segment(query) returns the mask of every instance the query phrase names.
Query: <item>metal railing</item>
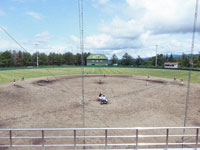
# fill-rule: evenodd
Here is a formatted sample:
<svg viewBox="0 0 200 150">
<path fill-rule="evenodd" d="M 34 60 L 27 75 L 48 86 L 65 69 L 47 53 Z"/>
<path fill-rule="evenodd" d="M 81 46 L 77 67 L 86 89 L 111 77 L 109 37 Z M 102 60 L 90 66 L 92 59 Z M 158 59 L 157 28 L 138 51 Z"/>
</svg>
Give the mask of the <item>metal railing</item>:
<svg viewBox="0 0 200 150">
<path fill-rule="evenodd" d="M 116 147 L 118 146 L 118 149 L 134 149 L 145 148 L 143 147 L 150 148 L 160 148 L 164 149 L 182 147 L 186 146 L 192 148 L 197 149 L 199 146 L 199 131 L 200 127 L 140 127 L 135 128 L 38 128 L 28 129 L 0 129 L 0 149 L 4 148 L 12 150 L 12 149 L 28 147 L 39 147 L 43 150 L 47 149 L 52 146 L 54 150 L 58 147 L 62 147 L 73 149 L 89 149 L 117 149 Z M 24 141 L 28 139 L 38 139 L 40 140 L 39 144 L 33 144 L 35 143 L 27 144 Z M 54 141 L 61 139 L 71 139 L 71 143 L 54 143 Z M 29 136 L 20 134 L 30 133 L 29 132 L 40 134 L 41 135 L 34 135 Z M 89 139 L 85 144 L 80 142 L 80 141 L 84 139 Z M 84 131 L 87 132 L 85 136 L 81 133 Z M 50 145 L 45 141 L 50 139 Z M 114 142 L 116 138 L 120 142 L 118 143 Z M 184 129 L 186 131 L 184 135 L 182 134 Z M 55 135 L 47 135 L 52 132 Z M 103 143 L 99 143 L 98 139 Z M 160 142 L 162 138 L 164 142 Z M 102 135 L 95 135 L 100 133 Z M 67 131 L 69 133 L 63 133 Z M 8 144 L 4 144 L 5 141 Z M 14 141 L 17 140 L 17 142 Z"/>
</svg>

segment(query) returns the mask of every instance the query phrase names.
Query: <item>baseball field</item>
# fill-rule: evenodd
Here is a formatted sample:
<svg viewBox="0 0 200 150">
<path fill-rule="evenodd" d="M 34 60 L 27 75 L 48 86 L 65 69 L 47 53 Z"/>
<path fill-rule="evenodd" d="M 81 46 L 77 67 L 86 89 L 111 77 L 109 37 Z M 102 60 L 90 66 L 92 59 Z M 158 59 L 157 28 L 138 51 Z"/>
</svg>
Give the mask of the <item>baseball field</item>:
<svg viewBox="0 0 200 150">
<path fill-rule="evenodd" d="M 178 126 L 183 126 L 185 107 L 185 103 L 187 88 L 188 71 L 173 70 L 155 69 L 127 68 L 85 68 L 84 71 L 85 76 L 84 81 L 85 105 L 85 127 L 143 127 Z M 82 83 L 81 68 L 44 68 L 42 69 L 21 69 L 0 71 L 0 119 L 0 128 L 79 128 L 83 127 Z M 200 94 L 200 72 L 196 71 L 192 73 L 190 94 L 187 125 L 190 126 L 200 126 L 200 108 L 199 104 Z M 108 100 L 108 104 L 101 105 L 98 100 L 98 96 L 100 92 L 106 96 Z M 150 76 L 150 80 L 147 85 L 147 76 Z M 14 79 L 17 81 L 15 86 L 12 84 Z M 39 143 L 33 139 L 31 143 Z M 180 83 L 183 78 L 184 84 Z M 24 80 L 20 79 L 24 76 Z M 173 80 L 176 76 L 176 81 Z"/>
</svg>

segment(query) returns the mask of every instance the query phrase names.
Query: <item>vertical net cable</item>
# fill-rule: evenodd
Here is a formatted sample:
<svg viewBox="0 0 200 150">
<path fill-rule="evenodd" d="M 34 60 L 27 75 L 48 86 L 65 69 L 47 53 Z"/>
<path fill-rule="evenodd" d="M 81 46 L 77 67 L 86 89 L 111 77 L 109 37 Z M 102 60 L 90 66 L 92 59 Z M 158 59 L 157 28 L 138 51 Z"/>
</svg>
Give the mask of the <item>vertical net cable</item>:
<svg viewBox="0 0 200 150">
<path fill-rule="evenodd" d="M 187 125 L 187 122 L 188 108 L 189 99 L 190 97 L 189 98 L 190 94 L 190 88 L 191 76 L 191 72 L 193 68 L 193 56 L 194 48 L 195 40 L 196 26 L 198 15 L 198 10 L 199 0 L 196 0 L 195 15 L 194 19 L 193 32 L 192 38 L 191 53 L 190 62 L 190 66 L 188 74 L 188 79 L 187 90 L 186 99 L 185 108 L 184 123 L 184 127 L 188 126 Z M 182 143 L 184 142 L 185 128 L 184 128 L 183 132 Z M 183 145 L 182 146 L 183 148 Z"/>
<path fill-rule="evenodd" d="M 82 114 L 83 128 L 85 128 L 85 94 L 84 87 L 85 89 L 84 84 L 84 37 L 83 22 L 83 0 L 78 0 L 79 14 L 79 21 L 80 37 L 80 43 L 81 59 L 81 66 L 82 82 Z M 85 144 L 85 138 L 83 138 L 83 144 Z M 84 129 L 83 134 L 85 137 L 85 131 Z M 85 146 L 83 146 L 83 149 L 85 149 Z"/>
<path fill-rule="evenodd" d="M 8 32 L 6 29 L 1 26 L 0 25 L 0 29 L 3 31 L 4 31 L 5 34 L 10 38 L 21 48 L 26 52 L 28 52 L 15 38 L 9 33 Z"/>
</svg>

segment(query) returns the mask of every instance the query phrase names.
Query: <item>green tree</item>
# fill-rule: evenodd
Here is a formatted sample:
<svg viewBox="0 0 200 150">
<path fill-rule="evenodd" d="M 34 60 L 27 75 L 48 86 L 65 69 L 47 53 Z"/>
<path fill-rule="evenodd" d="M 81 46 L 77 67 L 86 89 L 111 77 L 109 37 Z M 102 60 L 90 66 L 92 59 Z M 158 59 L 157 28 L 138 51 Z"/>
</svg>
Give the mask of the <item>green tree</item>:
<svg viewBox="0 0 200 150">
<path fill-rule="evenodd" d="M 78 52 L 75 56 L 74 61 L 75 59 L 75 65 L 81 65 L 81 54 L 79 53 Z"/>
<path fill-rule="evenodd" d="M 48 64 L 51 65 L 56 65 L 56 54 L 54 53 L 50 53 L 48 57 Z"/>
<path fill-rule="evenodd" d="M 89 53 L 85 53 L 87 52 L 83 53 L 83 57 L 84 65 L 87 65 L 87 57 L 91 54 Z"/>
<path fill-rule="evenodd" d="M 0 55 L 0 66 L 3 67 L 10 67 L 14 65 L 13 58 L 11 51 L 4 51 L 6 52 L 2 52 Z"/>
<path fill-rule="evenodd" d="M 137 66 L 139 66 L 143 64 L 144 60 L 139 56 L 138 56 L 135 63 L 136 63 Z"/>
<path fill-rule="evenodd" d="M 62 54 L 56 54 L 56 65 L 62 65 L 63 60 L 62 59 Z"/>
<path fill-rule="evenodd" d="M 48 56 L 44 53 L 39 53 L 39 65 L 48 65 Z"/>
<path fill-rule="evenodd" d="M 173 56 L 172 52 L 169 58 L 169 62 L 174 62 L 175 60 L 173 57 Z"/>
<path fill-rule="evenodd" d="M 74 55 L 70 52 L 66 52 L 68 53 L 64 53 L 63 56 L 63 61 L 65 65 L 74 65 L 75 59 L 74 60 Z"/>
<path fill-rule="evenodd" d="M 33 66 L 37 66 L 37 53 L 33 53 L 32 56 L 32 57 L 31 61 Z"/>
<path fill-rule="evenodd" d="M 200 54 L 199 52 L 198 58 L 197 67 L 200 67 Z"/>
<path fill-rule="evenodd" d="M 15 55 L 14 58 L 15 66 L 20 67 L 18 66 L 23 66 L 22 57 L 22 52 L 20 51 L 16 52 L 16 51 L 12 54 Z"/>
<path fill-rule="evenodd" d="M 32 66 L 33 64 L 32 58 L 31 54 L 27 52 L 23 52 L 22 55 L 22 65 L 25 66 Z"/>
<path fill-rule="evenodd" d="M 169 60 L 168 53 L 165 58 L 165 62 L 168 62 Z"/>
<path fill-rule="evenodd" d="M 157 62 L 158 66 L 164 66 L 165 61 L 166 59 L 164 55 L 162 54 L 160 54 L 157 56 L 158 60 Z"/>
<path fill-rule="evenodd" d="M 188 55 L 187 57 L 187 55 L 183 53 L 182 55 L 181 66 L 184 67 L 189 67 L 190 65 L 190 59 Z"/>
<path fill-rule="evenodd" d="M 198 67 L 198 56 L 193 56 L 193 67 Z"/>
<path fill-rule="evenodd" d="M 114 64 L 118 64 L 118 56 L 117 58 L 116 54 L 113 54 L 111 58 L 111 64 L 113 65 Z"/>
<path fill-rule="evenodd" d="M 125 53 L 122 58 L 121 63 L 123 65 L 133 65 L 133 60 L 132 56 L 127 53 Z"/>
</svg>

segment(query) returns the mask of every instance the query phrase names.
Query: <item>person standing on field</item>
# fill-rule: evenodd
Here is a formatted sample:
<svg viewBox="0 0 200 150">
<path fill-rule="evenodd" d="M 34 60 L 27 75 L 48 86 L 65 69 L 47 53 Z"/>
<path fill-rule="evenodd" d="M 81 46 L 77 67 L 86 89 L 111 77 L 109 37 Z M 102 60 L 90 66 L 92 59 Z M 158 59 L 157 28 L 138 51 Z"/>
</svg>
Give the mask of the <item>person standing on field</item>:
<svg viewBox="0 0 200 150">
<path fill-rule="evenodd" d="M 14 78 L 13 83 L 14 87 L 16 84 L 16 80 Z"/>
<path fill-rule="evenodd" d="M 181 85 L 184 85 L 184 82 L 182 78 L 181 81 Z"/>
</svg>

